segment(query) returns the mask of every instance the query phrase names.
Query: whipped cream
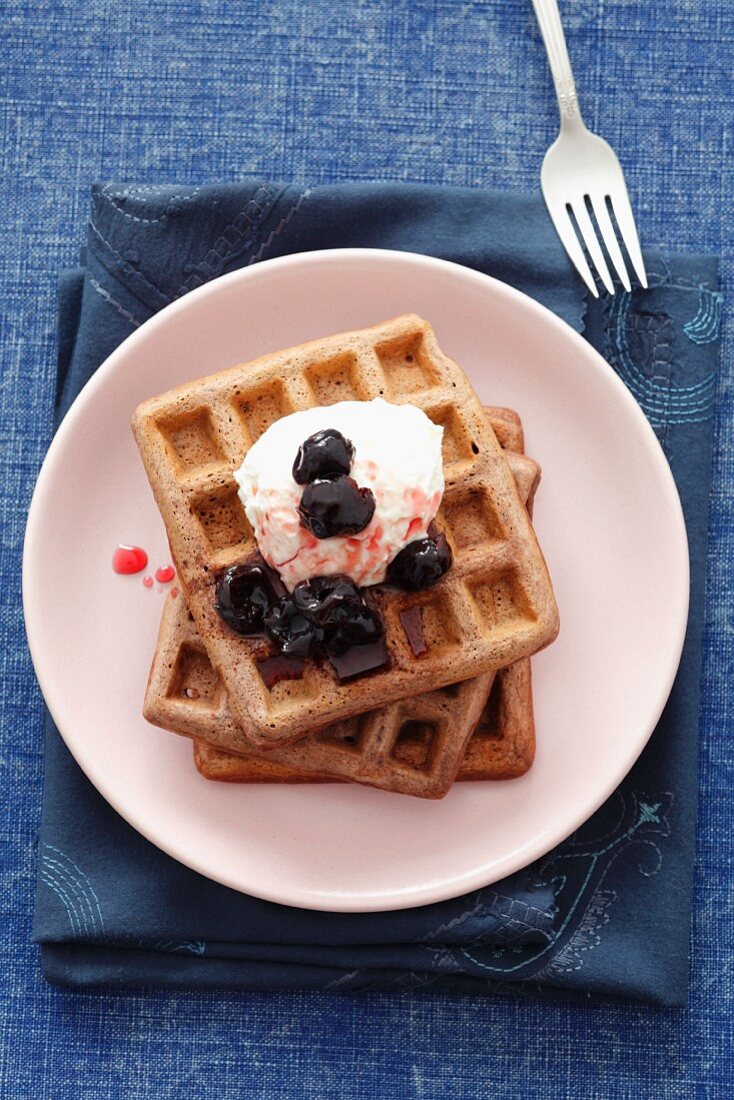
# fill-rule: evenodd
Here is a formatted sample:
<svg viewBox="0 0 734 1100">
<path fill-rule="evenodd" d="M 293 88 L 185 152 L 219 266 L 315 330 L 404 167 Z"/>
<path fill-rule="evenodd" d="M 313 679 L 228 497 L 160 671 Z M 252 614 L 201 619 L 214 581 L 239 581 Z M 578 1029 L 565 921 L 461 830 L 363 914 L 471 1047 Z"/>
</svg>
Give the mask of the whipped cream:
<svg viewBox="0 0 734 1100">
<path fill-rule="evenodd" d="M 369 402 L 347 401 L 294 413 L 275 421 L 251 447 L 235 477 L 239 487 L 239 495 L 265 561 L 279 572 L 289 590 L 301 581 L 320 575 L 345 574 L 363 587 L 384 581 L 388 564 L 407 543 L 425 537 L 443 496 L 442 428 L 434 424 L 421 410 L 411 405 L 393 405 L 379 398 Z M 354 444 L 355 454 L 350 475 L 360 487 L 370 488 L 377 504 L 371 522 L 358 534 L 318 539 L 302 526 L 297 509 L 303 490 L 292 477 L 292 469 L 299 447 L 312 433 L 334 427 Z"/>
</svg>

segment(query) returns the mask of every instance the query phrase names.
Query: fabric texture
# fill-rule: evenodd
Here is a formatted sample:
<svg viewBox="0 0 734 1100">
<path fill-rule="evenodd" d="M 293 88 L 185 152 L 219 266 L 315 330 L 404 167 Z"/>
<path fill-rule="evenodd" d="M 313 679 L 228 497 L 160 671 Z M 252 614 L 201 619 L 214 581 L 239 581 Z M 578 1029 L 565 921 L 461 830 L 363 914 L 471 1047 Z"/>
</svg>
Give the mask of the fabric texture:
<svg viewBox="0 0 734 1100">
<path fill-rule="evenodd" d="M 656 429 L 674 470 L 686 513 L 692 560 L 692 594 L 687 645 L 674 690 L 653 741 L 614 797 L 566 845 L 512 879 L 442 904 L 394 913 L 347 915 L 306 912 L 261 902 L 211 883 L 162 854 L 119 820 L 80 773 L 49 720 L 35 928 L 48 978 L 68 984 L 109 982 L 276 989 L 362 989 L 443 986 L 493 990 L 498 981 L 548 990 L 641 997 L 667 1004 L 684 1004 L 687 985 L 690 894 L 692 883 L 700 658 L 711 439 L 721 308 L 714 260 L 648 256 L 650 287 L 590 307 L 571 268 L 538 198 L 426 186 L 344 184 L 303 189 L 256 182 L 189 189 L 98 186 L 94 191 L 84 268 L 62 279 L 57 419 L 117 343 L 152 313 L 216 276 L 275 255 L 334 246 L 383 246 L 432 253 L 491 274 L 531 294 L 592 339 L 634 392 Z"/>
<path fill-rule="evenodd" d="M 42 777 L 42 705 L 26 648 L 20 606 L 20 557 L 28 500 L 50 437 L 54 386 L 58 271 L 75 263 L 88 215 L 90 182 L 102 178 L 197 185 L 257 175 L 311 185 L 349 180 L 417 182 L 537 193 L 541 158 L 557 131 L 557 111 L 539 33 L 528 0 L 470 0 L 462 2 L 345 0 L 339 5 L 298 0 L 162 0 L 157 3 L 43 0 L 5 4 L 3 23 L 0 256 L 0 675 L 3 886 L 0 1096 L 70 1100 L 164 1097 L 384 1098 L 655 1097 L 728 1096 L 734 1062 L 732 839 L 734 633 L 730 619 L 734 561 L 731 489 L 734 468 L 730 309 L 724 311 L 724 350 L 716 410 L 701 711 L 701 747 L 690 998 L 687 1010 L 675 1011 L 627 1002 L 575 1004 L 425 991 L 350 995 L 169 990 L 68 990 L 49 985 L 43 978 L 31 929 Z M 613 145 L 624 167 L 643 244 L 674 252 L 708 252 L 722 255 L 722 290 L 731 302 L 734 210 L 733 127 L 734 24 L 729 0 L 676 0 L 663 6 L 632 0 L 559 0 L 584 118 Z"/>
</svg>

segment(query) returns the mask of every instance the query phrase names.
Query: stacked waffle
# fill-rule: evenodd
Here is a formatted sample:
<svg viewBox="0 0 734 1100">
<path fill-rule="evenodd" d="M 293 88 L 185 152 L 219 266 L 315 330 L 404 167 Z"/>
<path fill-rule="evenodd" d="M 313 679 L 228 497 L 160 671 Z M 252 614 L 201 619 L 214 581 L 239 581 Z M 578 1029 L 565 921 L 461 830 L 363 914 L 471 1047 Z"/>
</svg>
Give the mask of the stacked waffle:
<svg viewBox="0 0 734 1100">
<path fill-rule="evenodd" d="M 529 658 L 557 636 L 558 615 L 551 584 L 528 514 L 541 471 L 523 452 L 522 424 L 514 411 L 482 408 L 464 372 L 440 350 L 429 323 L 409 314 L 373 327 L 312 342 L 200 380 L 144 403 L 134 414 L 133 429 L 164 522 L 182 591 L 166 601 L 145 701 L 144 714 L 152 723 L 194 739 L 196 765 L 205 777 L 236 782 L 305 782 L 352 781 L 427 798 L 441 798 L 456 779 L 499 779 L 521 775 L 532 763 L 535 743 Z M 226 569 L 255 558 L 259 549 L 242 507 L 233 475 L 251 445 L 276 419 L 297 411 L 348 399 L 368 401 L 380 395 L 393 404 L 414 404 L 443 429 L 444 494 L 434 525 L 450 545 L 454 564 L 437 584 L 423 591 L 406 592 L 384 584 L 366 590 L 385 628 L 386 663 L 356 679 L 340 679 L 327 660 L 307 661 L 295 679 L 268 676 L 275 652 L 266 638 L 237 635 L 216 613 L 216 583 Z"/>
</svg>

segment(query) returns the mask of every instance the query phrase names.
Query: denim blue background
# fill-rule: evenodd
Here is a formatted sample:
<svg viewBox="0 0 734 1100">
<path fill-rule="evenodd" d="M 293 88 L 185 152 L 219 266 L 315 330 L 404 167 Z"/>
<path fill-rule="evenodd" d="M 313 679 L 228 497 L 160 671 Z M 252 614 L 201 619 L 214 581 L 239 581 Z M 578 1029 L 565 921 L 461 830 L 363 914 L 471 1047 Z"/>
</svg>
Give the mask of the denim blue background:
<svg viewBox="0 0 734 1100">
<path fill-rule="evenodd" d="M 555 134 L 555 114 L 547 69 L 528 0 L 389 0 L 200 2 L 42 3 L 6 3 L 3 13 L 3 185 L 0 191 L 2 376 L 0 380 L 0 661 L 3 683 L 2 751 L 4 879 L 2 897 L 3 986 L 0 1095 L 12 1097 L 284 1096 L 309 1097 L 724 1096 L 732 1069 L 732 805 L 731 691 L 734 631 L 729 595 L 734 579 L 730 509 L 733 478 L 730 316 L 717 421 L 702 738 L 699 856 L 694 918 L 691 1007 L 682 1014 L 634 1006 L 566 1005 L 416 994 L 345 996 L 61 992 L 43 984 L 30 938 L 34 851 L 41 786 L 41 705 L 26 652 L 18 607 L 19 552 L 30 491 L 50 434 L 57 269 L 74 261 L 87 211 L 89 184 L 96 179 L 197 182 L 256 174 L 308 183 L 347 179 L 395 179 L 535 189 L 542 152 Z M 724 293 L 732 293 L 734 5 L 728 0 L 687 0 L 653 5 L 644 0 L 561 0 L 586 121 L 611 141 L 626 167 L 643 244 L 675 250 L 711 250 L 723 254 Z"/>
</svg>

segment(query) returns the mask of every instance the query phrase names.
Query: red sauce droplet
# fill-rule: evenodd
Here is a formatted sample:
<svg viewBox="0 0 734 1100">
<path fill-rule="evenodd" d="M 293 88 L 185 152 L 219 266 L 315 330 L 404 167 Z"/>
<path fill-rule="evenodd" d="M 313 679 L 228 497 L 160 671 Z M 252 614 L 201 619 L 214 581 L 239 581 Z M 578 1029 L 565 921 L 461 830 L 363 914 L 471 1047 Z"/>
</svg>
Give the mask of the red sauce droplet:
<svg viewBox="0 0 734 1100">
<path fill-rule="evenodd" d="M 129 575 L 141 572 L 147 564 L 148 560 L 147 553 L 140 547 L 119 544 L 113 555 L 112 568 L 117 574 Z"/>
<path fill-rule="evenodd" d="M 143 578 L 143 585 L 147 588 L 152 588 L 153 584 L 153 576 L 148 575 Z"/>
<path fill-rule="evenodd" d="M 175 598 L 179 595 L 179 591 L 178 587 L 173 587 L 170 592 L 170 594 L 171 598 Z"/>
<path fill-rule="evenodd" d="M 158 568 L 155 575 L 157 581 L 163 584 L 170 583 L 175 576 L 175 571 L 174 567 L 170 565 L 166 565 Z"/>
</svg>

